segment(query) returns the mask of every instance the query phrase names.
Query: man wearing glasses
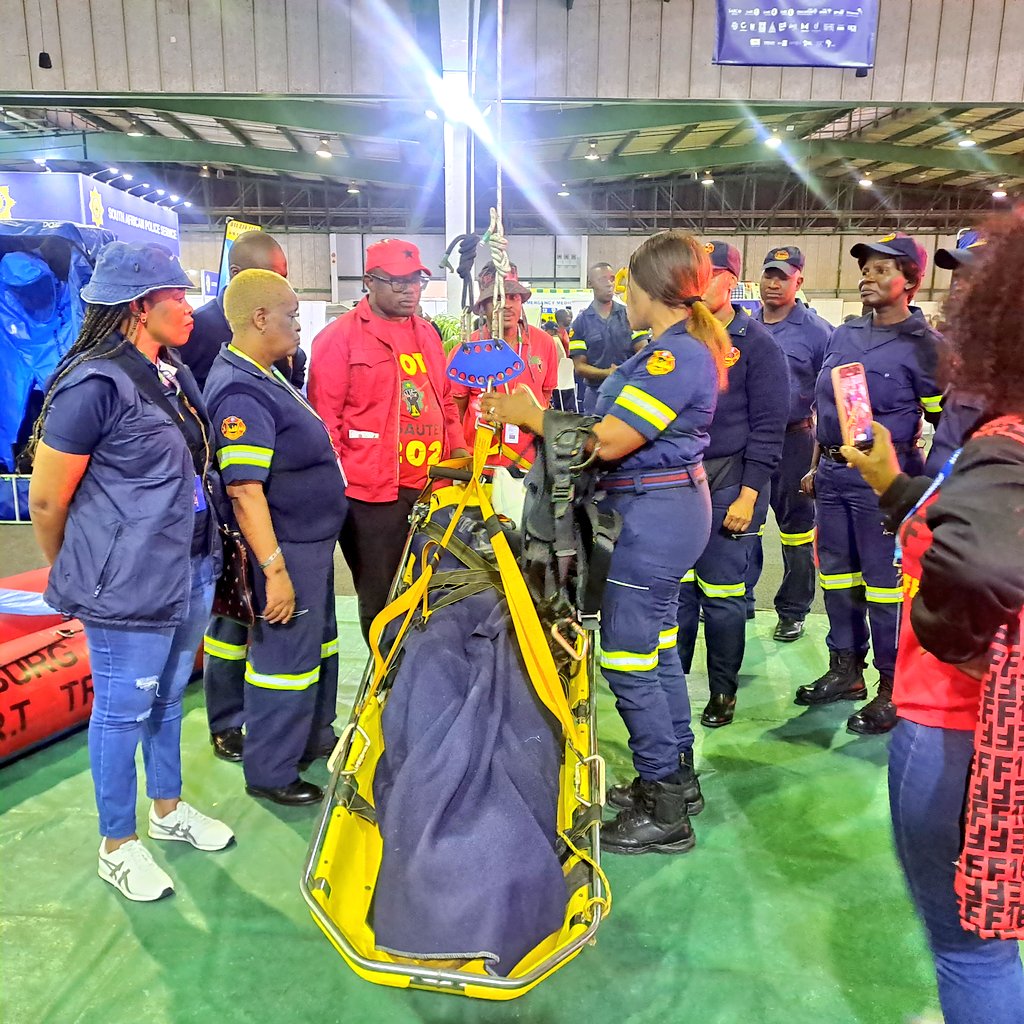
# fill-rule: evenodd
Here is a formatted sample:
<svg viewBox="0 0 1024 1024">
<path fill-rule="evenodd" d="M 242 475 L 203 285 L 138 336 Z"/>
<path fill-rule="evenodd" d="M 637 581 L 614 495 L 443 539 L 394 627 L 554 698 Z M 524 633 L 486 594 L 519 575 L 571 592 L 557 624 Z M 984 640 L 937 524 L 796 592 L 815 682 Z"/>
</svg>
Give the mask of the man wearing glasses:
<svg viewBox="0 0 1024 1024">
<path fill-rule="evenodd" d="M 364 639 L 375 616 L 384 608 L 408 531 L 408 517 L 418 494 L 426 484 L 428 466 L 466 454 L 459 413 L 452 399 L 442 344 L 432 325 L 415 314 L 430 271 L 422 264 L 417 246 L 401 239 L 385 239 L 367 248 L 363 281 L 367 294 L 356 307 L 324 328 L 312 342 L 308 391 L 310 401 L 327 426 L 348 482 L 349 511 L 339 541 L 353 577 Z"/>
</svg>

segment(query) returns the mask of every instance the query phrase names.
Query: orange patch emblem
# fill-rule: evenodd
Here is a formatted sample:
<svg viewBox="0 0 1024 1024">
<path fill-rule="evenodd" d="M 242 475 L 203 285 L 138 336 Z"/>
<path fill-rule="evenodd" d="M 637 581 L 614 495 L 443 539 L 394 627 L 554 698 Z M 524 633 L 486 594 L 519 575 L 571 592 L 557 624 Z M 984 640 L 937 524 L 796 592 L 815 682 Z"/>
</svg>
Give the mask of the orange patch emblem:
<svg viewBox="0 0 1024 1024">
<path fill-rule="evenodd" d="M 727 367 L 731 367 L 737 363 L 741 356 L 741 352 L 734 345 L 727 354 L 725 358 L 725 363 Z"/>
<path fill-rule="evenodd" d="M 676 364 L 674 355 L 671 351 L 665 350 L 656 350 L 647 359 L 645 365 L 647 372 L 653 376 L 665 375 L 674 370 Z"/>
<path fill-rule="evenodd" d="M 893 240 L 897 237 L 897 233 L 890 233 L 878 240 L 882 243 L 886 243 Z"/>
<path fill-rule="evenodd" d="M 243 420 L 234 416 L 229 416 L 224 419 L 221 424 L 221 432 L 224 437 L 229 440 L 234 441 L 243 436 L 247 428 Z"/>
<path fill-rule="evenodd" d="M 711 241 L 707 243 L 705 243 L 704 248 L 705 252 L 710 255 L 714 252 L 714 245 Z"/>
<path fill-rule="evenodd" d="M 790 255 L 789 251 L 785 249 L 781 249 L 774 252 L 774 259 L 779 260 L 787 260 Z"/>
</svg>

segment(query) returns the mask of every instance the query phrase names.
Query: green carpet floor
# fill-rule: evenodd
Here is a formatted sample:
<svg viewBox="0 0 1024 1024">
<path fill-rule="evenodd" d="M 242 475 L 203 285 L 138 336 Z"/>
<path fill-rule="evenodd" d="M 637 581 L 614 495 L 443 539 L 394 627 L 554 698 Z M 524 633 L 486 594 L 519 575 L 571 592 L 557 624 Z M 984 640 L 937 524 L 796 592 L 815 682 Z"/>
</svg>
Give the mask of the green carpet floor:
<svg viewBox="0 0 1024 1024">
<path fill-rule="evenodd" d="M 185 798 L 233 825 L 239 844 L 220 854 L 204 854 L 182 844 L 150 844 L 176 881 L 177 895 L 154 905 L 130 904 L 96 877 L 96 820 L 84 732 L 0 769 L 0 1016 L 4 1024 L 230 1024 L 299 1024 L 503 1021 L 740 1024 L 881 1024 L 938 1018 L 930 961 L 903 887 L 890 843 L 885 788 L 886 740 L 849 736 L 843 726 L 850 704 L 807 710 L 792 705 L 792 691 L 823 669 L 824 618 L 813 615 L 807 638 L 786 647 L 769 640 L 775 616 L 764 612 L 751 625 L 736 723 L 715 733 L 698 728 L 697 763 L 708 805 L 695 822 L 698 848 L 682 857 L 604 858 L 615 902 L 594 946 L 518 1002 L 499 1004 L 373 986 L 354 976 L 312 922 L 297 885 L 315 814 L 257 802 L 244 795 L 241 770 L 211 756 L 200 686 L 188 690 L 183 735 Z M 341 598 L 342 687 L 339 722 L 343 723 L 364 662 L 351 598 Z M 624 731 L 602 683 L 601 746 L 612 780 L 631 777 Z M 706 701 L 706 677 L 695 670 L 690 688 L 697 713 Z M 310 777 L 326 781 L 322 763 Z"/>
</svg>

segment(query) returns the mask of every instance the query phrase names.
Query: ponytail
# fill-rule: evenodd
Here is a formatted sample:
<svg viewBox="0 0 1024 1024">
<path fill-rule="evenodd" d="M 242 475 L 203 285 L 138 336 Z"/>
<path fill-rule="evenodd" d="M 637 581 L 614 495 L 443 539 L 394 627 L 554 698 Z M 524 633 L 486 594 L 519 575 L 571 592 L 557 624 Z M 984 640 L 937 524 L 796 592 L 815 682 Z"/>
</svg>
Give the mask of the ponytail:
<svg viewBox="0 0 1024 1024">
<path fill-rule="evenodd" d="M 687 332 L 706 347 L 714 359 L 720 390 L 724 391 L 727 385 L 728 373 L 726 358 L 731 346 L 727 331 L 720 321 L 715 317 L 702 299 L 690 303 L 691 314 L 686 323 Z"/>
</svg>

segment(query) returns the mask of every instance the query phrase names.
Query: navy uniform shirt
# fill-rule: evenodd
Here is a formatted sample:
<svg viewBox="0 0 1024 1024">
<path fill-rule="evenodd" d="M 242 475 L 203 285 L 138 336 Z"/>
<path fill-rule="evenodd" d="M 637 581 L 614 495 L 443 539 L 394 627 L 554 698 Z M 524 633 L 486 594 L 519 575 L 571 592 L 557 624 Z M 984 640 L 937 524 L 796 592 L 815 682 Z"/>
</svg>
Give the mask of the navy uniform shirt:
<svg viewBox="0 0 1024 1024">
<path fill-rule="evenodd" d="M 788 316 L 782 321 L 772 324 L 765 323 L 763 306 L 758 312 L 756 318 L 774 338 L 783 351 L 788 361 L 790 385 L 790 398 L 789 423 L 796 423 L 810 418 L 816 380 L 821 368 L 833 327 L 802 303 L 798 301 Z"/>
<path fill-rule="evenodd" d="M 187 343 L 178 350 L 178 354 L 191 371 L 201 389 L 205 389 L 207 379 L 215 359 L 222 346 L 230 342 L 232 338 L 232 332 L 223 310 L 223 296 L 212 299 L 194 312 L 194 326 Z M 286 358 L 277 362 L 277 367 L 294 387 L 302 389 L 305 377 L 306 355 L 300 348 L 290 362 Z"/>
<path fill-rule="evenodd" d="M 710 431 L 711 441 L 706 456 L 710 459 L 743 454 L 742 484 L 760 492 L 765 488 L 779 463 L 790 410 L 790 384 L 786 358 L 777 342 L 762 324 L 752 319 L 743 308 L 733 304 L 734 318 L 727 327 L 732 347 L 728 358 L 728 384 L 721 396 Z"/>
<path fill-rule="evenodd" d="M 294 542 L 314 542 L 336 537 L 346 514 L 345 482 L 325 424 L 295 388 L 287 382 L 276 367 L 270 373 L 230 344 L 219 352 L 210 371 L 205 396 L 216 438 L 218 462 L 225 485 L 251 480 L 263 483 L 274 529 L 279 540 Z"/>
<path fill-rule="evenodd" d="M 602 317 L 593 303 L 579 314 L 572 323 L 569 356 L 585 355 L 589 364 L 595 367 L 602 368 L 623 364 L 633 353 L 633 332 L 629 324 L 625 306 L 613 301 L 612 310 L 607 319 Z M 598 388 L 602 382 L 588 383 L 590 387 Z"/>
<path fill-rule="evenodd" d="M 612 472 L 637 472 L 680 468 L 700 462 L 708 443 L 708 431 L 718 399 L 718 378 L 713 356 L 703 343 L 692 337 L 681 322 L 669 329 L 639 352 L 629 357 L 601 384 L 595 410 L 597 416 L 612 415 L 631 426 L 648 441 L 611 468 Z"/>
<path fill-rule="evenodd" d="M 821 445 L 832 447 L 843 444 L 831 376 L 833 367 L 855 362 L 863 363 L 874 418 L 890 431 L 895 444 L 909 444 L 920 436 L 922 411 L 936 416 L 941 410 L 942 393 L 935 380 L 942 337 L 933 331 L 920 311 L 913 311 L 906 320 L 890 326 L 876 327 L 871 314 L 846 322 L 833 332 L 815 388 L 815 402 L 817 421 L 817 439 Z"/>
<path fill-rule="evenodd" d="M 933 477 L 937 475 L 953 452 L 963 446 L 973 432 L 986 417 L 986 402 L 983 396 L 955 389 L 944 398 L 940 421 L 936 428 L 924 470 L 926 476 Z"/>
</svg>

